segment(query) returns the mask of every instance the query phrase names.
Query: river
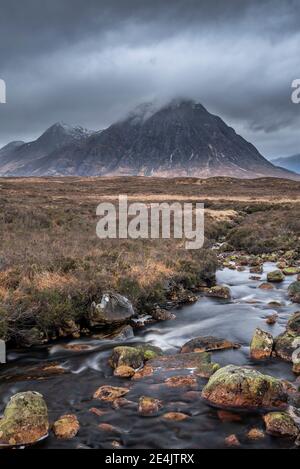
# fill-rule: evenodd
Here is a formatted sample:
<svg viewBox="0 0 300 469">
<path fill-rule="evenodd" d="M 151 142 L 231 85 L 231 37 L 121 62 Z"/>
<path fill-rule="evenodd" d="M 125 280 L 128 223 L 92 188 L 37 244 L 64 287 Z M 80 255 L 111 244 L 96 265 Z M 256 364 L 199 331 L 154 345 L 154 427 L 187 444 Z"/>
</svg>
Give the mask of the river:
<svg viewBox="0 0 300 469">
<path fill-rule="evenodd" d="M 236 434 L 243 448 L 267 448 L 292 447 L 292 442 L 267 436 L 258 442 L 247 439 L 247 433 L 252 427 L 264 428 L 261 416 L 244 412 L 239 414 L 241 419 L 237 422 L 224 422 L 219 419 L 217 409 L 211 408 L 201 400 L 200 391 L 207 380 L 199 378 L 197 388 L 190 391 L 180 388 L 172 388 L 147 380 L 126 380 L 114 377 L 108 361 L 112 348 L 118 345 L 147 342 L 160 347 L 167 353 L 177 353 L 181 346 L 193 337 L 209 335 L 225 338 L 242 345 L 240 349 L 212 352 L 213 360 L 221 365 L 233 364 L 253 366 L 264 373 L 295 382 L 290 364 L 276 358 L 260 361 L 252 361 L 249 354 L 249 345 L 255 328 L 259 327 L 275 336 L 282 332 L 291 313 L 297 311 L 298 306 L 290 302 L 287 295 L 287 287 L 296 277 L 290 276 L 272 290 L 263 290 L 256 287 L 266 279 L 266 273 L 277 268 L 273 263 L 264 263 L 264 272 L 260 281 L 250 280 L 248 267 L 242 272 L 230 270 L 226 268 L 217 272 L 217 284 L 227 284 L 232 290 L 232 301 L 201 297 L 196 303 L 175 310 L 176 319 L 152 324 L 140 329 L 136 329 L 134 338 L 121 342 L 110 340 L 83 339 L 68 341 L 69 345 L 75 344 L 88 345 L 88 349 L 77 352 L 65 349 L 66 341 L 24 351 L 11 351 L 8 355 L 8 362 L 1 370 L 12 375 L 16 369 L 19 374 L 23 367 L 25 372 L 29 365 L 35 367 L 56 361 L 68 372 L 45 380 L 27 380 L 2 382 L 0 398 L 2 409 L 11 395 L 19 391 L 34 390 L 42 393 L 47 403 L 51 422 L 62 414 L 76 414 L 80 423 L 80 430 L 77 436 L 69 441 L 57 440 L 52 433 L 36 447 L 43 448 L 112 448 L 118 446 L 122 448 L 170 448 L 174 449 L 197 448 L 225 448 L 224 439 L 231 434 Z M 114 410 L 111 405 L 92 399 L 93 393 L 103 384 L 131 387 L 126 397 L 132 403 Z M 142 417 L 138 415 L 136 403 L 141 395 L 148 395 L 159 398 L 164 404 L 160 415 L 153 417 Z M 182 412 L 189 416 L 184 421 L 170 421 L 163 418 L 163 413 L 171 411 Z M 266 325 L 265 316 L 278 312 L 278 322 L 274 325 Z M 98 428 L 100 423 L 107 423 L 115 427 L 115 431 L 111 432 Z M 103 415 L 99 416 L 89 411 L 93 407 L 103 410 Z M 273 307 L 268 304 L 273 301 L 281 302 L 281 306 Z"/>
</svg>

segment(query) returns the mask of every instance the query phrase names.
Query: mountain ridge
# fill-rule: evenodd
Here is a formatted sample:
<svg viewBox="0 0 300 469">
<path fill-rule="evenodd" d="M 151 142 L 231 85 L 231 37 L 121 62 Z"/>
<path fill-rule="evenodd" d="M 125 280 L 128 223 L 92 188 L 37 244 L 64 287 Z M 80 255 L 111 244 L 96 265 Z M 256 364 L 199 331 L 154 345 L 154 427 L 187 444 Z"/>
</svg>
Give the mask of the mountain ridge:
<svg viewBox="0 0 300 469">
<path fill-rule="evenodd" d="M 0 176 L 62 176 L 66 175 L 97 176 L 135 175 L 169 177 L 188 176 L 201 177 L 224 176 L 244 178 L 252 178 L 268 176 L 298 179 L 297 175 L 275 166 L 263 157 L 254 146 L 239 135 L 219 117 L 207 111 L 203 105 L 187 99 L 178 99 L 159 107 L 151 103 L 144 103 L 138 106 L 125 117 L 101 131 L 91 132 L 79 127 L 70 127 L 63 123 L 57 123 L 47 129 L 35 142 L 10 144 L 0 150 Z"/>
</svg>

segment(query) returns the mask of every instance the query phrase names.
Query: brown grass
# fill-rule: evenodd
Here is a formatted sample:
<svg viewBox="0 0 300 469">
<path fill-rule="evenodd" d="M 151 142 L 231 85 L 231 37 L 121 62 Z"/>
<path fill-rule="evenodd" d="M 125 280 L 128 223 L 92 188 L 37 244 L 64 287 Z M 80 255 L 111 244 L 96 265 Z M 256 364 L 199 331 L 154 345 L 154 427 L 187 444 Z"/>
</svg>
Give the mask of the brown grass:
<svg viewBox="0 0 300 469">
<path fill-rule="evenodd" d="M 208 248 L 223 237 L 236 249 L 245 249 L 249 252 L 259 252 L 280 249 L 298 248 L 296 240 L 300 233 L 299 219 L 300 211 L 300 182 L 270 179 L 241 181 L 229 178 L 193 179 L 134 178 L 90 178 L 0 179 L 0 335 L 19 343 L 26 342 L 23 336 L 36 327 L 44 338 L 51 337 L 70 318 L 85 326 L 85 317 L 92 301 L 100 299 L 104 290 L 115 290 L 127 296 L 139 311 L 147 311 L 152 308 L 154 303 L 163 303 L 166 299 L 165 281 L 172 279 L 187 289 L 202 281 L 212 281 L 217 264 L 215 256 Z M 187 252 L 181 240 L 99 240 L 96 235 L 96 207 L 102 200 L 114 200 L 118 194 L 126 194 L 132 199 L 146 202 L 183 200 L 205 202 L 206 210 L 205 229 L 207 241 L 205 249 Z"/>
</svg>

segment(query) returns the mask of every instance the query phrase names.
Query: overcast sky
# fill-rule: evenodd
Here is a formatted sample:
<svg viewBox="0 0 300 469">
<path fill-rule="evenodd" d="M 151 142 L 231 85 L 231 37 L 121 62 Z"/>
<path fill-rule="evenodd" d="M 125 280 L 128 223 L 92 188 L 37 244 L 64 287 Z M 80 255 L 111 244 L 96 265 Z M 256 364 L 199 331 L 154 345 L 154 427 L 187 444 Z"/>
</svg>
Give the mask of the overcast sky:
<svg viewBox="0 0 300 469">
<path fill-rule="evenodd" d="M 105 127 L 143 101 L 155 100 L 165 101 L 177 96 L 193 98 L 206 106 L 208 110 L 219 115 L 259 149 L 265 157 L 276 157 L 300 152 L 300 104 L 296 105 L 291 102 L 291 81 L 300 76 L 300 0 L 245 1 L 241 0 L 59 0 L 0 0 L 0 77 L 7 82 L 7 104 L 0 104 L 0 146 L 17 139 L 28 140 L 35 138 L 54 122 L 61 121 L 97 130 Z"/>
</svg>

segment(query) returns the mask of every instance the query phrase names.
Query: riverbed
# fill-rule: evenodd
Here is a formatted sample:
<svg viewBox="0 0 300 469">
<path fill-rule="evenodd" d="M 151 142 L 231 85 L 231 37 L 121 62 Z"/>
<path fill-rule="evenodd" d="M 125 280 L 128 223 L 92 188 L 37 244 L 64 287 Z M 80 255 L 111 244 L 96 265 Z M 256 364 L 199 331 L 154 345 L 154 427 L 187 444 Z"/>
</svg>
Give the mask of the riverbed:
<svg viewBox="0 0 300 469">
<path fill-rule="evenodd" d="M 76 414 L 80 423 L 80 431 L 74 439 L 66 441 L 56 439 L 52 433 L 36 447 L 43 448 L 145 448 L 149 449 L 224 448 L 227 435 L 236 434 L 243 448 L 289 448 L 293 446 L 292 442 L 268 436 L 258 441 L 250 441 L 246 433 L 253 427 L 264 429 L 261 415 L 244 412 L 238 414 L 241 420 L 234 422 L 221 421 L 217 409 L 211 407 L 201 400 L 201 390 L 208 380 L 197 377 L 197 386 L 191 389 L 170 388 L 159 382 L 150 379 L 130 380 L 114 377 L 108 362 L 113 346 L 147 342 L 162 348 L 167 355 L 179 352 L 182 345 L 194 337 L 211 335 L 242 344 L 240 349 L 212 352 L 212 360 L 223 366 L 229 364 L 253 366 L 264 373 L 294 382 L 296 378 L 291 369 L 291 364 L 275 358 L 255 362 L 250 358 L 249 345 L 255 328 L 259 327 L 275 336 L 283 332 L 290 315 L 300 307 L 290 302 L 287 293 L 288 285 L 295 280 L 295 276 L 287 276 L 283 282 L 274 285 L 274 290 L 264 290 L 257 288 L 266 278 L 267 272 L 276 269 L 275 263 L 264 263 L 264 272 L 259 280 L 251 280 L 248 267 L 242 272 L 225 268 L 217 272 L 217 283 L 229 285 L 233 298 L 229 301 L 200 296 L 196 303 L 174 310 L 175 320 L 155 323 L 134 331 L 134 336 L 126 341 L 85 339 L 59 342 L 49 345 L 24 351 L 11 351 L 8 355 L 8 363 L 0 369 L 14 376 L 14 371 L 24 369 L 24 375 L 28 367 L 38 367 L 55 361 L 67 372 L 44 379 L 31 379 L 11 380 L 1 384 L 0 405 L 3 410 L 10 396 L 18 392 L 29 390 L 40 391 L 47 403 L 51 422 L 64 414 Z M 115 408 L 110 404 L 91 399 L 94 393 L 103 384 L 115 386 L 125 386 L 129 388 L 126 405 Z M 137 402 L 142 394 L 161 399 L 163 406 L 158 415 L 151 417 L 141 417 L 137 411 Z M 166 412 L 182 412 L 188 417 L 181 421 L 168 420 L 163 417 Z M 278 313 L 278 322 L 273 325 L 267 325 L 264 318 L 273 313 Z M 86 350 L 77 351 L 65 349 L 65 344 L 87 346 Z M 110 430 L 98 427 L 102 423 L 111 424 Z M 95 407 L 103 413 L 99 416 L 90 411 Z M 281 306 L 271 306 L 269 302 L 279 302 Z"/>
</svg>

